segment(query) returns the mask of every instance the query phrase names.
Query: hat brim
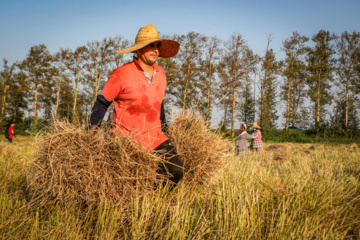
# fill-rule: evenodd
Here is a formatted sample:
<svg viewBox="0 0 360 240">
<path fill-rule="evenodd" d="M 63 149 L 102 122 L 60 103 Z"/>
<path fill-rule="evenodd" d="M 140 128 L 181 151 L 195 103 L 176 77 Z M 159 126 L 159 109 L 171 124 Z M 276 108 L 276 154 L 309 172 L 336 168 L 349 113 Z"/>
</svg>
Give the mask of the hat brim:
<svg viewBox="0 0 360 240">
<path fill-rule="evenodd" d="M 132 53 L 136 53 L 136 51 L 152 43 L 157 42 L 161 42 L 161 45 L 159 49 L 159 57 L 166 58 L 172 57 L 176 55 L 178 53 L 180 45 L 178 42 L 170 39 L 150 39 L 137 43 L 136 43 L 132 46 L 128 48 L 117 50 L 115 51 L 120 54 Z"/>
</svg>

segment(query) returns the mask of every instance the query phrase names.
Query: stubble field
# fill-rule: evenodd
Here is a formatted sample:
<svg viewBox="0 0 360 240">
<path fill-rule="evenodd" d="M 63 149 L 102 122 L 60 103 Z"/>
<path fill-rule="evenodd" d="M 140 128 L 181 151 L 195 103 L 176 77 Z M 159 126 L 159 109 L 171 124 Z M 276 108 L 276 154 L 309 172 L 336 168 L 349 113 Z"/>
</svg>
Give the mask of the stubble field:
<svg viewBox="0 0 360 240">
<path fill-rule="evenodd" d="M 249 153 L 241 156 L 227 155 L 225 166 L 209 181 L 202 185 L 188 183 L 179 185 L 176 189 L 170 192 L 166 189 L 158 189 L 152 194 L 140 197 L 133 196 L 130 204 L 126 206 L 102 203 L 97 208 L 87 207 L 80 208 L 76 205 L 47 205 L 40 208 L 32 206 L 27 197 L 27 187 L 32 180 L 35 168 L 34 159 L 37 149 L 37 142 L 31 137 L 17 137 L 11 145 L 2 140 L 0 144 L 0 238 L 5 239 L 179 239 L 360 239 L 360 148 L 357 144 L 343 145 L 297 144 L 265 144 L 265 151 L 259 154 Z"/>
</svg>

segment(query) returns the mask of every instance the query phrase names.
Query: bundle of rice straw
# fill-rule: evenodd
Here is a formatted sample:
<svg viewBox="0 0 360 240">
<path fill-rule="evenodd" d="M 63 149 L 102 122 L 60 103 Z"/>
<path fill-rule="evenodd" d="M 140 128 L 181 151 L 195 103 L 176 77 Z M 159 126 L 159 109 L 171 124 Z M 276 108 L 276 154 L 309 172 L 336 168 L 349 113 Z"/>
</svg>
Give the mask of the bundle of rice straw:
<svg viewBox="0 0 360 240">
<path fill-rule="evenodd" d="M 89 205 L 98 204 L 103 201 L 113 204 L 123 204 L 135 196 L 143 196 L 154 191 L 154 186 L 164 181 L 164 176 L 157 173 L 159 166 L 165 160 L 156 154 L 143 148 L 130 137 L 112 136 L 111 132 L 102 130 L 86 132 L 84 128 L 61 122 L 55 122 L 40 143 L 40 149 L 37 154 L 36 161 L 39 168 L 30 187 L 33 197 L 39 199 L 40 205 L 56 202 L 62 202 L 67 203 L 79 200 Z M 171 125 L 169 129 L 169 138 L 173 141 L 179 155 L 184 164 L 186 173 L 183 181 L 194 180 L 198 183 L 202 183 L 218 170 L 223 163 L 223 158 L 226 147 L 226 141 L 216 134 L 210 131 L 204 121 L 192 114 L 184 114 L 178 116 Z"/>
<path fill-rule="evenodd" d="M 112 137 L 110 133 L 104 130 L 92 131 L 87 132 L 83 127 L 76 127 L 68 123 L 60 122 L 55 122 L 50 128 L 50 130 L 40 142 L 40 149 L 37 154 L 36 161 L 40 168 L 35 176 L 34 181 L 30 186 L 34 196 L 45 203 L 61 201 L 66 203 L 79 200 L 89 205 L 105 202 L 113 204 L 118 204 L 126 202 L 132 195 L 138 192 L 142 194 L 146 194 L 154 190 L 154 184 L 159 183 L 163 176 L 157 173 L 158 165 L 163 159 L 153 153 L 142 148 L 139 144 L 135 143 L 131 137 Z"/>
<path fill-rule="evenodd" d="M 193 181 L 199 184 L 201 184 L 205 182 L 219 170 L 224 165 L 224 158 L 228 150 L 229 141 L 222 138 L 222 136 L 209 130 L 207 122 L 201 118 L 194 112 L 189 112 L 176 116 L 168 131 L 168 136 L 173 143 L 181 160 L 184 162 L 185 172 L 184 181 Z"/>
<path fill-rule="evenodd" d="M 288 159 L 290 155 L 290 145 L 288 144 L 275 144 L 268 146 L 266 149 L 266 151 L 268 151 L 271 153 L 267 156 L 270 156 L 270 159 L 276 160 L 280 160 L 280 161 Z"/>
</svg>

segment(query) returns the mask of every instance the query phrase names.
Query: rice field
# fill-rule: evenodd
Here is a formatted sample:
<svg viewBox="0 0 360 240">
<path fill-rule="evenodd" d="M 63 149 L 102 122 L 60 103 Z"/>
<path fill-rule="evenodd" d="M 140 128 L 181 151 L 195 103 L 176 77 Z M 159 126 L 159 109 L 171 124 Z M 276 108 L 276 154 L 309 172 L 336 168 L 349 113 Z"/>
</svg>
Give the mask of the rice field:
<svg viewBox="0 0 360 240">
<path fill-rule="evenodd" d="M 251 153 L 235 157 L 230 151 L 225 158 L 225 164 L 219 168 L 216 174 L 202 183 L 186 181 L 170 192 L 165 188 L 144 194 L 135 194 L 127 204 L 117 205 L 101 202 L 95 206 L 82 205 L 77 202 L 72 202 L 34 206 L 29 199 L 27 186 L 33 181 L 35 170 L 39 168 L 35 160 L 39 147 L 33 137 L 16 137 L 13 144 L 6 143 L 4 138 L 0 143 L 0 238 L 5 239 L 360 239 L 360 148 L 357 144 L 345 145 L 295 144 L 265 144 L 265 151 L 257 154 Z"/>
</svg>

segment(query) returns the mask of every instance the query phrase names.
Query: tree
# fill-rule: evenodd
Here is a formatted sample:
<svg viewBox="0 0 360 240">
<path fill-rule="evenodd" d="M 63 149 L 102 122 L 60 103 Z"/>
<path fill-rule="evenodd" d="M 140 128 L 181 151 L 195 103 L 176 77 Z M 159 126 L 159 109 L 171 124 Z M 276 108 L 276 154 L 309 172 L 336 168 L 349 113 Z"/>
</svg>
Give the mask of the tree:
<svg viewBox="0 0 360 240">
<path fill-rule="evenodd" d="M 333 73 L 335 65 L 335 60 L 333 56 L 335 52 L 333 44 L 333 41 L 337 38 L 336 35 L 324 30 L 320 30 L 318 33 L 311 38 L 314 43 L 315 41 L 315 46 L 309 50 L 306 59 L 307 63 L 307 67 L 309 74 L 307 81 L 309 87 L 308 94 L 310 96 L 310 100 L 314 103 L 314 116 L 315 128 L 318 129 L 319 125 L 322 120 L 324 116 L 326 111 L 325 106 L 331 103 L 332 98 L 332 94 L 330 94 L 329 90 L 331 86 L 330 84 L 333 80 Z"/>
<path fill-rule="evenodd" d="M 32 128 L 36 127 L 37 117 L 37 113 L 39 106 L 39 99 L 43 97 L 46 93 L 45 88 L 48 88 L 49 84 L 50 83 L 46 82 L 50 80 L 49 73 L 49 69 L 51 65 L 52 57 L 49 52 L 46 46 L 42 44 L 43 45 L 38 45 L 31 47 L 29 53 L 19 66 L 21 72 L 26 75 L 27 80 L 29 83 L 30 91 L 29 93 L 30 97 L 30 101 L 33 102 L 33 115 Z"/>
<path fill-rule="evenodd" d="M 179 64 L 178 79 L 174 93 L 177 92 L 176 97 L 176 105 L 181 106 L 184 112 L 190 107 L 196 105 L 196 100 L 198 96 L 199 89 L 195 88 L 198 81 L 199 73 L 199 61 L 202 55 L 202 51 L 204 44 L 206 40 L 205 36 L 195 32 L 191 32 L 185 35 L 178 36 L 176 40 L 180 43 L 180 48 L 179 53 L 175 56 Z M 180 93 L 183 96 L 179 96 Z"/>
<path fill-rule="evenodd" d="M 230 96 L 231 92 L 229 87 L 230 81 L 230 79 L 227 71 L 225 71 L 226 67 L 226 63 L 224 61 L 220 61 L 218 65 L 218 69 L 217 71 L 219 74 L 219 84 L 217 90 L 216 88 L 214 92 L 215 94 L 215 98 L 217 99 L 219 104 L 219 108 L 223 110 L 224 112 L 223 120 L 220 124 L 221 129 L 226 129 L 227 125 L 227 124 L 231 122 L 232 121 L 228 119 L 228 114 L 229 106 L 231 106 L 231 101 L 232 103 Z"/>
<path fill-rule="evenodd" d="M 260 126 L 265 127 L 272 128 L 276 126 L 275 121 L 278 119 L 276 107 L 277 102 L 276 99 L 277 92 L 276 91 L 276 78 L 280 67 L 280 63 L 276 61 L 275 56 L 272 49 L 270 49 L 271 35 L 269 35 L 268 40 L 267 47 L 265 55 L 262 59 L 262 65 L 261 70 L 263 75 L 260 78 L 260 97 L 259 101 L 260 109 Z"/>
<path fill-rule="evenodd" d="M 241 107 L 240 108 L 240 116 L 243 120 L 243 122 L 248 123 L 255 121 L 255 114 L 256 110 L 255 105 L 255 99 L 253 93 L 252 85 L 253 81 L 251 79 L 251 75 L 257 76 L 256 75 L 257 70 L 257 66 L 260 60 L 260 57 L 256 54 L 254 54 L 252 50 L 248 49 L 245 54 L 246 54 L 245 60 L 244 63 L 244 67 L 246 71 L 244 75 L 244 82 L 241 94 L 242 95 L 243 103 Z"/>
<path fill-rule="evenodd" d="M 29 86 L 26 77 L 23 73 L 15 71 L 13 84 L 11 84 L 8 93 L 9 100 L 8 101 L 8 105 L 9 121 L 11 118 L 11 121 L 18 123 L 22 122 L 23 120 L 24 114 L 25 116 L 24 110 L 27 110 L 28 106 L 28 102 L 26 100 L 27 96 L 28 98 Z"/>
<path fill-rule="evenodd" d="M 9 96 L 9 88 L 11 88 L 14 83 L 14 76 L 15 63 L 10 66 L 8 65 L 8 61 L 5 59 L 3 59 L 4 67 L 3 71 L 0 72 L 0 77 L 1 95 L 1 99 L 0 118 L 0 127 L 3 123 L 2 122 L 5 116 L 6 106 Z"/>
<path fill-rule="evenodd" d="M 283 42 L 283 50 L 286 55 L 285 59 L 283 62 L 282 74 L 284 78 L 284 83 L 282 87 L 282 98 L 286 103 L 285 118 L 286 120 L 285 125 L 285 129 L 288 130 L 290 120 L 293 126 L 299 114 L 298 112 L 300 106 L 304 100 L 305 74 L 306 66 L 304 62 L 304 59 L 307 49 L 304 44 L 309 40 L 306 36 L 302 36 L 297 32 L 293 32 L 292 36 Z"/>
<path fill-rule="evenodd" d="M 338 107 L 344 111 L 338 111 L 343 114 L 341 118 L 343 122 L 343 128 L 347 129 L 349 125 L 349 113 L 350 111 L 354 112 L 354 109 L 350 109 L 355 107 L 359 100 L 356 96 L 360 91 L 357 85 L 360 81 L 360 69 L 357 68 L 359 64 L 358 59 L 360 52 L 360 32 L 355 32 L 355 31 L 351 34 L 345 31 L 341 36 L 336 43 L 337 51 L 339 56 L 337 68 L 336 69 L 337 79 L 336 83 L 340 90 L 339 97 L 341 99 L 345 99 L 342 101 L 338 101 L 338 105 L 344 105 L 340 107 Z"/>
<path fill-rule="evenodd" d="M 94 103 L 100 90 L 105 83 L 105 81 L 112 58 L 112 56 L 114 53 L 112 48 L 113 42 L 109 39 L 106 38 L 102 41 L 93 41 L 88 43 L 86 47 L 87 48 L 86 57 L 86 62 L 85 67 L 87 72 L 85 76 L 87 85 L 88 87 L 87 92 L 88 90 L 90 97 L 89 102 L 90 108 Z"/>
<path fill-rule="evenodd" d="M 113 71 L 113 70 L 119 67 L 125 63 L 126 59 L 124 56 L 127 56 L 125 55 L 116 53 L 116 50 L 120 49 L 124 49 L 128 47 L 129 45 L 129 41 L 122 38 L 124 37 L 121 36 L 117 36 L 113 38 L 109 38 L 110 45 L 110 49 L 109 49 L 112 53 L 113 54 L 109 53 L 112 59 L 110 62 L 109 76 Z"/>
<path fill-rule="evenodd" d="M 68 80 L 68 68 L 72 53 L 73 52 L 69 49 L 60 49 L 60 51 L 55 54 L 54 53 L 53 61 L 54 73 L 56 84 L 56 102 L 53 116 L 56 120 L 58 111 L 60 100 L 60 96 L 62 84 L 64 80 L 64 79 Z"/>
<path fill-rule="evenodd" d="M 230 38 L 224 45 L 225 46 L 222 57 L 222 64 L 220 65 L 224 67 L 219 69 L 219 72 L 224 82 L 226 78 L 229 80 L 227 85 L 229 96 L 231 99 L 231 111 L 232 115 L 231 126 L 231 133 L 234 137 L 234 131 L 235 115 L 237 101 L 236 101 L 238 89 L 242 86 L 242 81 L 244 76 L 247 71 L 244 64 L 247 60 L 246 52 L 248 51 L 248 47 L 245 42 L 243 38 L 240 34 L 233 34 Z"/>
<path fill-rule="evenodd" d="M 78 113 L 77 104 L 78 104 L 78 100 L 79 88 L 83 71 L 85 70 L 83 70 L 85 63 L 85 57 L 86 51 L 87 51 L 85 46 L 80 46 L 75 49 L 70 56 L 67 67 L 70 71 L 72 73 L 73 79 L 73 85 L 74 85 L 73 89 L 72 120 L 71 118 L 72 123 L 78 123 L 79 117 L 77 113 Z"/>
<path fill-rule="evenodd" d="M 165 70 L 167 81 L 166 96 L 165 94 L 164 103 L 165 111 L 169 113 L 171 110 L 171 106 L 177 103 L 177 97 L 181 97 L 179 95 L 178 88 L 177 83 L 178 85 L 179 80 L 178 76 L 179 66 L 175 58 L 159 58 L 158 61 L 159 66 L 161 66 Z"/>
<path fill-rule="evenodd" d="M 203 59 L 200 60 L 200 76 L 199 81 L 200 85 L 200 89 L 202 96 L 202 105 L 200 109 L 202 109 L 202 113 L 206 120 L 209 120 L 211 116 L 212 105 L 213 99 L 213 89 L 217 86 L 214 80 L 218 62 L 220 50 L 219 46 L 221 41 L 216 37 L 212 37 L 210 38 L 206 38 L 204 49 L 204 54 Z"/>
</svg>

